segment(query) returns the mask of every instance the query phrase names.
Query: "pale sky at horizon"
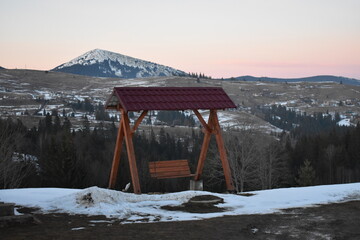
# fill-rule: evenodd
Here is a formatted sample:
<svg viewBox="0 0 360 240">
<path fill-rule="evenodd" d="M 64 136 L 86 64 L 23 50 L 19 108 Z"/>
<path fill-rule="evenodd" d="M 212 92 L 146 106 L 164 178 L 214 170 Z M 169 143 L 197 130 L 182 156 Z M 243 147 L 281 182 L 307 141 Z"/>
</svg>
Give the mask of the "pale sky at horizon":
<svg viewBox="0 0 360 240">
<path fill-rule="evenodd" d="M 150 1 L 140 0 L 127 1 L 117 0 L 64 0 L 60 1 L 50 0 L 0 0 L 0 66 L 7 68 L 22 68 L 42 70 L 49 70 L 82 54 L 93 49 L 98 48 L 119 53 L 173 67 L 188 72 L 200 72 L 213 77 L 227 77 L 247 75 L 274 77 L 302 77 L 326 74 L 360 79 L 360 0 L 191 0 L 154 0 Z"/>
</svg>

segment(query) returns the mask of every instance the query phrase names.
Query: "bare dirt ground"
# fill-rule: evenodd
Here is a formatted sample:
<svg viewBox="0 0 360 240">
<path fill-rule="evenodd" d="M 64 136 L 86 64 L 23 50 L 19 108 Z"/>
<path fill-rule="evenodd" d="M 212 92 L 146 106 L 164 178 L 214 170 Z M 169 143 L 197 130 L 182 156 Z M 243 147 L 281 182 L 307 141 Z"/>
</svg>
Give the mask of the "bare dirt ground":
<svg viewBox="0 0 360 240">
<path fill-rule="evenodd" d="M 349 201 L 349 202 L 317 206 L 306 208 L 287 209 L 279 213 L 272 214 L 231 216 L 195 221 L 171 222 L 145 223 L 124 224 L 118 219 L 107 219 L 103 216 L 90 216 L 61 214 L 57 213 L 49 214 L 33 214 L 38 223 L 0 228 L 0 239 L 115 239 L 338 239 L 360 239 L 360 201 Z M 22 208 L 20 212 L 31 212 L 35 209 Z"/>
</svg>

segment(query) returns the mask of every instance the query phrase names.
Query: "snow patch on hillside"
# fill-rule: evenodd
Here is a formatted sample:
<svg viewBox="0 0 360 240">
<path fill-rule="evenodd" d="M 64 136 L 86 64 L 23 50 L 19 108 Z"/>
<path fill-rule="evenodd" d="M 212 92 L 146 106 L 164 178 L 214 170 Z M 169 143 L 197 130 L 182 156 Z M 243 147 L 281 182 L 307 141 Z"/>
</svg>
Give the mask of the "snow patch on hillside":
<svg viewBox="0 0 360 240">
<path fill-rule="evenodd" d="M 355 125 L 351 123 L 351 119 L 343 119 L 338 122 L 337 123 L 338 126 L 344 126 L 348 127 L 353 126 Z"/>
</svg>

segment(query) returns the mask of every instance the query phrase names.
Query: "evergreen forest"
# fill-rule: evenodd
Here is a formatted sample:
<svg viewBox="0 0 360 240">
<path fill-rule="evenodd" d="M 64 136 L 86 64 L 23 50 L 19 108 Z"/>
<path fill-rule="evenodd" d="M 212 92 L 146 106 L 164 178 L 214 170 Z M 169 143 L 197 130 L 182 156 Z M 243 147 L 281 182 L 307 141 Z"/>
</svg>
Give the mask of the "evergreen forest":
<svg viewBox="0 0 360 240">
<path fill-rule="evenodd" d="M 253 130 L 226 129 L 223 133 L 236 191 L 246 191 L 284 187 L 360 182 L 360 125 L 349 127 L 336 126 L 336 120 L 323 114 L 306 115 L 300 116 L 279 106 L 274 106 L 268 110 L 261 110 L 267 120 L 288 131 L 272 136 L 262 134 Z M 48 114 L 39 121 L 38 126 L 28 129 L 20 120 L 0 119 L 0 188 L 44 187 L 84 188 L 92 186 L 107 187 L 111 166 L 117 131 L 116 123 L 110 121 L 102 122 L 91 128 L 89 121 L 84 117 L 81 129 L 74 130 L 69 119 L 58 114 Z M 189 184 L 189 178 L 158 180 L 150 178 L 147 162 L 177 159 L 188 159 L 194 173 L 202 142 L 203 134 L 197 126 L 192 128 L 191 134 L 186 134 L 182 137 L 176 137 L 166 132 L 167 127 L 159 128 L 147 132 L 140 130 L 135 133 L 133 138 L 142 192 L 168 192 L 186 190 Z M 206 160 L 203 176 L 205 190 L 220 192 L 225 191 L 225 184 L 215 142 L 213 138 Z M 120 168 L 116 188 L 121 191 L 131 179 L 124 147 L 120 163 Z M 172 113 L 183 124 L 194 126 L 194 122 L 185 116 Z M 160 112 L 159 118 L 168 123 L 172 117 Z M 96 111 L 102 111 L 100 106 Z"/>
</svg>

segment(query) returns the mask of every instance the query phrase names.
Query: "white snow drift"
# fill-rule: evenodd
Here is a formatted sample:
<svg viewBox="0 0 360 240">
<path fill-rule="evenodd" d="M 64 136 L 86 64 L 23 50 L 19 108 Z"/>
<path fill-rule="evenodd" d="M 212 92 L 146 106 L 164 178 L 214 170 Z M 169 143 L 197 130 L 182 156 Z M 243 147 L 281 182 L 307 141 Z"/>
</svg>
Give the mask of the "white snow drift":
<svg viewBox="0 0 360 240">
<path fill-rule="evenodd" d="M 328 185 L 297 188 L 287 188 L 250 192 L 254 195 L 248 197 L 234 194 L 220 194 L 208 192 L 196 191 L 188 191 L 176 193 L 162 194 L 150 195 L 152 194 L 143 194 L 139 195 L 94 187 L 81 190 L 77 189 L 47 188 L 14 189 L 6 190 L 0 190 L 0 201 L 7 202 L 13 202 L 20 206 L 35 207 L 40 208 L 40 212 L 57 212 L 73 214 L 104 215 L 110 218 L 116 218 L 121 219 L 125 223 L 142 221 L 145 217 L 148 221 L 177 221 L 203 219 L 228 215 L 255 214 L 262 214 L 280 211 L 280 209 L 311 206 L 317 204 L 324 204 L 354 200 L 360 200 L 360 183 L 354 183 L 350 184 Z M 224 212 L 214 213 L 189 213 L 177 211 L 175 212 L 161 209 L 162 206 L 169 205 L 176 206 L 188 201 L 191 197 L 199 195 L 207 195 L 209 194 L 220 197 L 224 199 L 224 203 L 216 205 L 226 210 Z"/>
</svg>

